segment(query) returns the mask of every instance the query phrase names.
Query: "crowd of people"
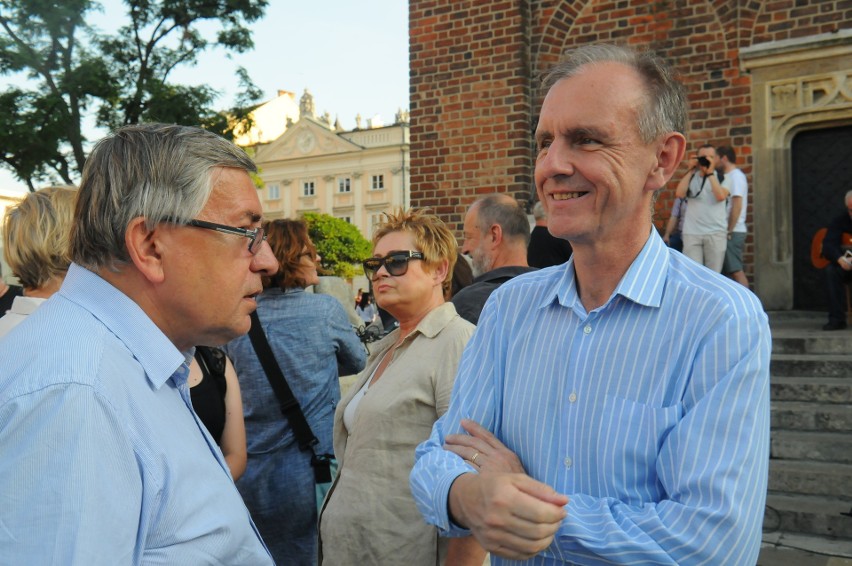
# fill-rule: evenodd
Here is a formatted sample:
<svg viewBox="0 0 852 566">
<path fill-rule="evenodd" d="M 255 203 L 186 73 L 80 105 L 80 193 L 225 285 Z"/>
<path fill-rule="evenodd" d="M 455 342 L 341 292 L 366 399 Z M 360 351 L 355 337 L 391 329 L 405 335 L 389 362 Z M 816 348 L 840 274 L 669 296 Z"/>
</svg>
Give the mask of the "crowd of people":
<svg viewBox="0 0 852 566">
<path fill-rule="evenodd" d="M 523 208 L 510 195 L 486 195 L 469 204 L 461 247 L 443 221 L 423 210 L 393 210 L 377 228 L 363 269 L 370 286 L 354 305 L 307 289 L 318 284 L 321 259 L 302 220 L 265 220 L 250 174 L 256 166 L 243 151 L 213 133 L 191 127 L 157 124 L 124 126 L 94 145 L 78 190 L 50 189 L 30 194 L 6 215 L 3 250 L 22 291 L 1 289 L 11 311 L 0 320 L 0 459 L 0 547 L 8 563 L 115 564 L 459 565 L 504 564 L 753 564 L 757 559 L 766 491 L 769 442 L 769 329 L 757 297 L 740 284 L 745 193 L 738 193 L 733 150 L 702 145 L 678 187 L 685 254 L 667 248 L 678 224 L 661 236 L 651 223 L 652 200 L 677 172 L 685 155 L 685 93 L 670 67 L 654 54 L 601 43 L 572 50 L 547 74 L 535 138 L 536 227 L 532 234 Z M 397 324 L 368 348 L 362 343 L 347 311 L 354 307 L 363 326 L 391 316 Z M 354 384 L 341 396 L 339 377 L 354 374 Z"/>
</svg>

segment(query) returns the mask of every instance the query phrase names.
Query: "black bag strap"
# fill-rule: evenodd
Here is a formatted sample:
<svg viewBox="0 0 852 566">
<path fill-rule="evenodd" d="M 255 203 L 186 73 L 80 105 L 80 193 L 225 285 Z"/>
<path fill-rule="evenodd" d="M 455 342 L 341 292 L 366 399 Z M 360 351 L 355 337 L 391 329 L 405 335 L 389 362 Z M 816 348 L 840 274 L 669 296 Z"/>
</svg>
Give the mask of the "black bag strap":
<svg viewBox="0 0 852 566">
<path fill-rule="evenodd" d="M 282 414 L 288 419 L 301 450 L 313 449 L 318 442 L 305 418 L 303 413 L 276 360 L 260 323 L 256 310 L 251 315 L 251 326 L 249 332 L 249 337 L 266 375 L 280 403 Z"/>
</svg>

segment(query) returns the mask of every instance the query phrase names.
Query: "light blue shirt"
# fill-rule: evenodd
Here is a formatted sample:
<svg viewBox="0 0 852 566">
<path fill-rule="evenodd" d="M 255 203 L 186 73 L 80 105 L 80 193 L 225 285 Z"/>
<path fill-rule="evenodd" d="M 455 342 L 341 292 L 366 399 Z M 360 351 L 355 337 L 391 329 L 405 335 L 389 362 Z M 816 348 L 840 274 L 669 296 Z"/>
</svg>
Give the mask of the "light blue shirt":
<svg viewBox="0 0 852 566">
<path fill-rule="evenodd" d="M 664 246 L 654 231 L 607 303 L 587 314 L 578 296 L 573 259 L 566 264 L 519 276 L 495 291 L 462 358 L 449 410 L 435 425 L 430 439 L 418 447 L 411 477 L 412 493 L 427 521 L 452 536 L 464 532 L 448 520 L 448 489 L 459 474 L 473 471 L 458 456 L 441 448 L 446 434 L 462 432 L 459 421 L 465 417 L 481 423 L 518 455 L 528 474 L 568 496 L 567 515 L 549 548 L 524 564 L 755 564 L 758 555 L 767 484 L 769 445 L 769 374 L 770 340 L 767 317 L 752 292 Z M 519 563 L 492 556 L 494 566 Z"/>
<path fill-rule="evenodd" d="M 91 271 L 72 264 L 60 291 L 0 341 L 0 550 L 0 564 L 272 564 L 271 560 L 232 481 L 222 454 L 193 412 L 187 384 L 188 361 L 133 301 Z"/>
</svg>

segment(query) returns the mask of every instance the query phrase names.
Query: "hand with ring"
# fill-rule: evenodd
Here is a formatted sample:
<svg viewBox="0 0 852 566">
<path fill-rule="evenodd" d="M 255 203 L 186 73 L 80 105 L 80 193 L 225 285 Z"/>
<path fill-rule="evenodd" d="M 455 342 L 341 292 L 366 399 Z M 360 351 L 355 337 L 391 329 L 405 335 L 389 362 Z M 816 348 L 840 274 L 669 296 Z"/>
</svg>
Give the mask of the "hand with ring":
<svg viewBox="0 0 852 566">
<path fill-rule="evenodd" d="M 508 473 L 526 473 L 517 455 L 508 448 L 488 430 L 471 420 L 463 419 L 460 424 L 468 434 L 448 434 L 445 440 L 444 448 L 458 455 L 464 459 L 480 472 L 484 471 Z"/>
</svg>

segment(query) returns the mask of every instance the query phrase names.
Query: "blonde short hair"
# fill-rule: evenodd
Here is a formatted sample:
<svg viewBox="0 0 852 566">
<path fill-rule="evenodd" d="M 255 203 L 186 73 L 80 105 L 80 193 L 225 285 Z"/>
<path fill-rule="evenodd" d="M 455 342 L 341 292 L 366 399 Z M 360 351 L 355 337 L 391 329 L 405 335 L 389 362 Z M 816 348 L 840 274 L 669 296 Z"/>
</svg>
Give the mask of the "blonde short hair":
<svg viewBox="0 0 852 566">
<path fill-rule="evenodd" d="M 386 220 L 376 228 L 372 241 L 374 247 L 382 237 L 394 232 L 407 232 L 413 235 L 416 247 L 425 255 L 424 264 L 429 268 L 434 269 L 444 260 L 448 260 L 448 271 L 442 285 L 445 294 L 450 288 L 454 268 L 457 260 L 458 246 L 456 239 L 447 226 L 438 217 L 428 213 L 424 210 L 411 209 L 407 210 L 397 209 L 389 213 L 385 213 Z"/>
<path fill-rule="evenodd" d="M 26 289 L 37 289 L 46 285 L 52 278 L 64 276 L 70 263 L 69 237 L 74 215 L 74 209 L 77 191 L 68 187 L 49 187 L 29 194 L 19 203 L 8 208 L 5 214 L 3 230 L 4 256 L 13 273 Z"/>
</svg>

